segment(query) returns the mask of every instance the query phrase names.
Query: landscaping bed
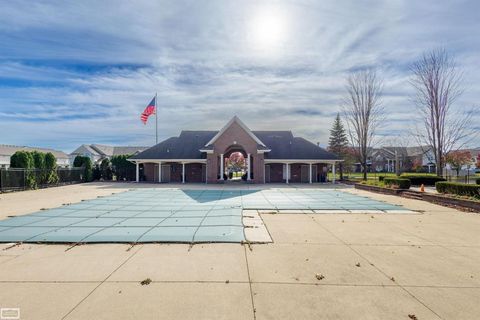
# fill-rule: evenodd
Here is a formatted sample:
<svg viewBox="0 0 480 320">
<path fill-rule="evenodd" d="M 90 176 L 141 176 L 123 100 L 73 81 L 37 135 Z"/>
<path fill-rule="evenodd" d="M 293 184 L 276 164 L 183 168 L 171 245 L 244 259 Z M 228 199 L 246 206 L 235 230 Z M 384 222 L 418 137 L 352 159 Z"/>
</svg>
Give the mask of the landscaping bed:
<svg viewBox="0 0 480 320">
<path fill-rule="evenodd" d="M 457 209 L 465 211 L 474 212 L 480 212 L 480 200 L 473 200 L 469 198 L 452 195 L 440 194 L 434 194 L 425 192 L 421 192 L 407 189 L 399 189 L 387 188 L 382 186 L 367 184 L 356 183 L 355 186 L 356 189 L 364 190 L 384 194 L 393 195 L 406 197 L 410 198 L 414 195 L 416 199 L 420 199 L 426 201 L 440 205 Z"/>
<path fill-rule="evenodd" d="M 401 193 L 409 189 L 396 189 L 383 187 L 381 186 L 365 184 L 357 183 L 353 186 L 357 189 L 369 191 L 386 194 L 393 195 L 401 195 Z"/>
<path fill-rule="evenodd" d="M 460 198 L 456 198 L 455 196 L 450 195 L 425 193 L 417 192 L 421 194 L 423 200 L 433 203 L 462 210 L 467 211 L 480 212 L 480 201 Z"/>
</svg>

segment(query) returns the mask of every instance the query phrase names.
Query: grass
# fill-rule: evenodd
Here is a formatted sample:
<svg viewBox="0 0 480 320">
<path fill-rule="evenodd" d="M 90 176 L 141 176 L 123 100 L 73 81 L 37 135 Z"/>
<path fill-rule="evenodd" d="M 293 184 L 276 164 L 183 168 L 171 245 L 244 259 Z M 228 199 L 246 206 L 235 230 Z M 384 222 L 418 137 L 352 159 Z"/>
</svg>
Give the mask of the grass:
<svg viewBox="0 0 480 320">
<path fill-rule="evenodd" d="M 390 173 L 380 172 L 378 173 L 374 172 L 370 172 L 368 173 L 367 174 L 367 180 L 371 180 L 378 181 L 379 176 L 388 177 L 392 177 L 392 178 L 396 177 L 396 173 Z M 348 180 L 362 180 L 363 178 L 363 173 L 358 173 L 354 172 L 356 173 L 344 173 L 344 177 L 348 177 Z M 433 173 L 409 173 L 405 172 L 405 174 L 412 175 L 430 175 L 435 176 L 435 174 Z M 331 181 L 333 177 L 332 173 L 330 171 L 328 174 L 328 179 Z M 336 176 L 337 181 L 340 177 L 339 173 L 337 171 Z"/>
</svg>

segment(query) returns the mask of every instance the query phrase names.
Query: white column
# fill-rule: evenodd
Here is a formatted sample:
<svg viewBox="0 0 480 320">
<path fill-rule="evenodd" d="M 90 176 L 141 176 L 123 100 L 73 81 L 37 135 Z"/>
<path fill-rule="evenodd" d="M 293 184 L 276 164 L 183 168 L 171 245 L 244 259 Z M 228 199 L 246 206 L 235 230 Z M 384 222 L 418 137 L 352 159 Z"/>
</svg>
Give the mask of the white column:
<svg viewBox="0 0 480 320">
<path fill-rule="evenodd" d="M 185 183 L 185 163 L 182 163 L 182 183 Z"/>
<path fill-rule="evenodd" d="M 310 163 L 309 166 L 309 183 L 312 184 L 312 163 Z"/>
<path fill-rule="evenodd" d="M 220 180 L 224 180 L 224 154 L 222 154 L 224 153 L 220 154 Z"/>
<path fill-rule="evenodd" d="M 333 177 L 332 182 L 335 183 L 336 177 L 335 162 L 332 164 L 332 173 Z"/>
<path fill-rule="evenodd" d="M 139 164 L 137 161 L 136 166 L 136 181 L 138 184 L 139 180 Z"/>
<path fill-rule="evenodd" d="M 264 162 L 263 165 L 263 182 L 265 185 L 266 181 L 266 175 L 265 177 L 266 173 L 266 168 L 265 170 L 266 166 Z"/>
<path fill-rule="evenodd" d="M 247 155 L 247 165 L 248 169 L 247 174 L 247 180 L 251 180 L 251 155 L 249 152 Z"/>
<path fill-rule="evenodd" d="M 158 182 L 161 183 L 162 181 L 162 162 L 159 162 L 158 178 Z"/>
<path fill-rule="evenodd" d="M 286 163 L 286 182 L 288 185 L 289 181 L 289 165 L 290 164 Z"/>
</svg>

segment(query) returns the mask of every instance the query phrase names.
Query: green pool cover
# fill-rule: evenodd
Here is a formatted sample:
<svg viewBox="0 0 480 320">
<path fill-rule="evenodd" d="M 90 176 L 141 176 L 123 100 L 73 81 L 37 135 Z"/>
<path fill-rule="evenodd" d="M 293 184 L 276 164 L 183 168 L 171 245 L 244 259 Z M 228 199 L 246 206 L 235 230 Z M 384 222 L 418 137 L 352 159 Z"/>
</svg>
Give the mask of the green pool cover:
<svg viewBox="0 0 480 320">
<path fill-rule="evenodd" d="M 336 190 L 294 189 L 244 190 L 190 190 L 151 188 L 133 190 L 108 196 L 16 217 L 0 221 L 0 242 L 37 242 L 84 243 L 121 242 L 125 243 L 160 242 L 240 242 L 245 240 L 242 219 L 242 209 L 282 210 L 287 209 L 304 210 L 406 210 L 401 207 Z"/>
</svg>

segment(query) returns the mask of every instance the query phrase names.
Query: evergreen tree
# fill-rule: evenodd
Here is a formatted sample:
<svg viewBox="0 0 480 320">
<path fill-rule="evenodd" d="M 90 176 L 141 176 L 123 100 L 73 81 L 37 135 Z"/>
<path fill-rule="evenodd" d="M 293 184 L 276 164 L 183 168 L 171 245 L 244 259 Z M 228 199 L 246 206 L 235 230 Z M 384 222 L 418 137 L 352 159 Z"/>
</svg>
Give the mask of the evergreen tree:
<svg viewBox="0 0 480 320">
<path fill-rule="evenodd" d="M 346 155 L 348 146 L 348 140 L 347 136 L 346 131 L 341 120 L 339 112 L 335 119 L 331 130 L 330 131 L 329 143 L 328 150 L 339 157 L 343 159 Z M 340 180 L 344 179 L 343 178 L 343 164 L 341 161 L 339 165 L 340 176 Z"/>
</svg>

